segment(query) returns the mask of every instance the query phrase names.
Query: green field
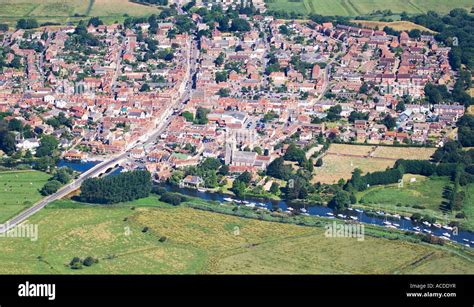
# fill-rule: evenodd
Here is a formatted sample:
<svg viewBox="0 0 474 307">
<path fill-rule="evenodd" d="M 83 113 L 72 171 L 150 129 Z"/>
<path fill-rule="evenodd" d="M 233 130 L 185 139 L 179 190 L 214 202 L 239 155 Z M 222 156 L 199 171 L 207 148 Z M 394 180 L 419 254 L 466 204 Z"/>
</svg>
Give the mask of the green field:
<svg viewBox="0 0 474 307">
<path fill-rule="evenodd" d="M 42 197 L 38 190 L 43 186 L 50 177 L 48 174 L 37 171 L 2 171 L 0 174 L 0 223 L 4 222 L 16 214 L 32 205 L 34 203 L 40 200 Z"/>
<path fill-rule="evenodd" d="M 81 204 L 66 200 L 51 204 L 30 219 L 29 223 L 39 224 L 39 240 L 33 242 L 25 238 L 0 238 L 0 274 L 132 274 L 176 274 L 281 273 L 297 274 L 340 273 L 386 274 L 393 273 L 474 273 L 474 261 L 470 255 L 456 253 L 429 245 L 410 243 L 406 241 L 367 237 L 362 242 L 349 238 L 325 238 L 323 228 L 308 227 L 249 219 L 194 209 L 184 206 L 173 207 L 159 202 L 155 196 L 135 202 L 112 206 L 104 206 Z M 71 270 L 67 265 L 74 256 L 83 257 L 90 256 L 99 258 L 99 263 L 79 270 Z M 166 242 L 160 242 L 159 237 L 167 237 Z M 443 263 L 443 268 L 438 267 L 438 263 Z M 147 226 L 148 232 L 141 232 Z"/>
<path fill-rule="evenodd" d="M 303 13 L 315 13 L 323 15 L 357 16 L 366 15 L 378 10 L 390 10 L 394 13 L 400 13 L 404 11 L 410 14 L 414 14 L 425 13 L 430 10 L 442 13 L 446 13 L 455 8 L 465 8 L 469 11 L 474 5 L 472 0 L 390 0 L 302 0 L 298 1 L 280 0 L 267 0 L 267 6 L 269 10 Z"/>
<path fill-rule="evenodd" d="M 0 0 L 0 22 L 6 22 L 13 23 L 20 18 L 34 18 L 40 22 L 65 22 L 69 21 L 74 22 L 84 17 L 74 17 L 74 14 L 90 16 L 98 16 L 106 22 L 112 22 L 123 19 L 125 14 L 132 16 L 141 16 L 148 15 L 159 12 L 158 8 L 133 3 L 126 0 Z"/>
<path fill-rule="evenodd" d="M 467 195 L 462 210 L 466 215 L 466 219 L 456 219 L 455 216 L 458 211 L 446 211 L 444 205 L 446 200 L 443 196 L 444 187 L 452 185 L 448 177 L 435 177 L 429 178 L 417 175 L 406 174 L 403 179 L 404 183 L 403 187 L 399 189 L 398 184 L 372 187 L 364 191 L 358 193 L 357 197 L 360 205 L 364 207 L 396 213 L 404 214 L 409 216 L 414 213 L 417 212 L 424 216 L 428 216 L 435 217 L 439 220 L 445 222 L 445 218 L 458 221 L 466 228 L 474 230 L 474 185 L 471 184 L 464 188 Z M 416 182 L 410 183 L 410 178 L 416 178 Z M 424 206 L 424 208 L 413 208 L 414 205 Z"/>
</svg>

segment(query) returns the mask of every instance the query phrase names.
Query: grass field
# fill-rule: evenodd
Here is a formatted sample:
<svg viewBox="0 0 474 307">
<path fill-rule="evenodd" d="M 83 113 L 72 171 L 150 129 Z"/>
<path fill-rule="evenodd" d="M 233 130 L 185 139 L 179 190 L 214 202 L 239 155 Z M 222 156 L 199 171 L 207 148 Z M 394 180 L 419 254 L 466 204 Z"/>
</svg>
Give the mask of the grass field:
<svg viewBox="0 0 474 307">
<path fill-rule="evenodd" d="M 313 182 L 330 183 L 335 183 L 342 178 L 346 180 L 350 178 L 354 169 L 360 168 L 364 173 L 378 171 L 382 171 L 394 165 L 397 159 L 417 159 L 428 160 L 435 151 L 435 148 L 409 147 L 379 146 L 375 145 L 371 146 L 346 144 L 332 144 L 327 151 L 327 155 L 323 156 L 323 167 L 315 167 Z"/>
<path fill-rule="evenodd" d="M 13 23 L 20 18 L 34 18 L 40 22 L 57 22 L 76 21 L 84 17 L 74 17 L 75 14 L 90 16 L 98 16 L 106 22 L 113 22 L 116 20 L 122 20 L 125 13 L 131 16 L 143 16 L 159 12 L 158 8 L 133 3 L 126 0 L 0 0 L 0 22 L 6 22 Z"/>
<path fill-rule="evenodd" d="M 446 223 L 445 219 L 454 220 L 459 221 L 464 229 L 474 230 L 474 183 L 463 188 L 467 196 L 464 201 L 462 210 L 458 211 L 446 211 L 444 204 L 447 200 L 443 196 L 444 187 L 453 185 L 448 177 L 432 177 L 430 178 L 418 175 L 407 174 L 403 176 L 404 186 L 400 189 L 397 184 L 372 187 L 357 194 L 357 198 L 361 206 L 373 209 L 403 214 L 409 216 L 414 213 L 419 213 L 423 216 L 430 216 Z M 455 215 L 460 212 L 465 212 L 466 219 L 456 219 Z M 410 183 L 410 178 L 416 178 L 416 182 Z M 414 208 L 413 205 L 423 206 L 425 208 Z"/>
<path fill-rule="evenodd" d="M 25 238 L 0 238 L 0 274 L 50 274 L 115 274 L 136 273 L 141 274 L 256 273 L 287 273 L 291 274 L 346 273 L 380 274 L 393 273 L 474 273 L 474 261 L 467 255 L 461 256 L 436 247 L 402 241 L 368 237 L 363 241 L 347 238 L 325 238 L 324 229 L 248 219 L 198 210 L 182 206 L 174 207 L 161 203 L 153 196 L 137 202 L 113 206 L 97 206 L 64 201 L 53 203 L 31 218 L 29 223 L 37 223 L 39 228 L 39 240 L 33 242 Z M 91 256 L 99 258 L 99 263 L 80 270 L 72 270 L 67 265 L 74 256 L 84 257 Z M 159 237 L 167 236 L 166 242 L 159 242 Z M 148 232 L 142 233 L 143 227 L 150 227 Z M 445 264 L 442 269 L 433 262 Z M 428 260 L 417 261 L 431 254 Z"/>
<path fill-rule="evenodd" d="M 19 212 L 25 209 L 42 198 L 42 196 L 38 191 L 50 177 L 48 174 L 36 171 L 7 171 L 3 172 L 0 172 L 0 223 L 4 222 Z"/>
<path fill-rule="evenodd" d="M 309 13 L 315 13 L 323 15 L 358 16 L 369 14 L 377 10 L 390 10 L 394 13 L 400 13 L 404 11 L 410 14 L 414 14 L 425 13 L 430 10 L 436 11 L 442 13 L 447 13 L 452 9 L 462 7 L 469 10 L 474 6 L 472 0 L 390 0 L 303 0 L 296 2 L 285 0 L 267 0 L 267 6 L 269 10 L 279 10 L 288 12 Z"/>
<path fill-rule="evenodd" d="M 392 167 L 396 161 L 386 160 L 378 160 L 367 158 L 330 155 L 323 156 L 323 165 L 320 167 L 315 167 L 314 176 L 312 180 L 314 182 L 329 183 L 327 184 L 337 183 L 338 180 L 342 178 L 346 180 L 350 178 L 354 169 L 358 168 L 362 170 L 364 173 L 384 170 L 388 167 Z"/>
<path fill-rule="evenodd" d="M 408 31 L 413 29 L 417 29 L 421 31 L 423 31 L 435 33 L 435 32 L 427 28 L 409 21 L 399 21 L 387 22 L 375 21 L 357 20 L 353 20 L 354 23 L 360 24 L 364 27 L 370 28 L 374 28 L 379 27 L 377 28 L 382 29 L 386 26 L 390 27 L 397 31 Z"/>
<path fill-rule="evenodd" d="M 372 155 L 373 157 L 386 158 L 400 159 L 419 160 L 429 160 L 436 150 L 436 148 L 412 147 L 398 147 L 378 146 L 375 150 Z"/>
</svg>

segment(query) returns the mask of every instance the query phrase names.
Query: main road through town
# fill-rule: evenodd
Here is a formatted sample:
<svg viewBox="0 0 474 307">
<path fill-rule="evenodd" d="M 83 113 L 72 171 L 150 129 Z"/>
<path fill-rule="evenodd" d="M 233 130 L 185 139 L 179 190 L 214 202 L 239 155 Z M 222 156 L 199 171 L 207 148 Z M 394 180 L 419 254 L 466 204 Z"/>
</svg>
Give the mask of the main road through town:
<svg viewBox="0 0 474 307">
<path fill-rule="evenodd" d="M 46 206 L 46 205 L 67 195 L 79 188 L 83 181 L 89 178 L 95 177 L 107 171 L 108 169 L 113 168 L 123 160 L 127 159 L 131 150 L 134 148 L 147 146 L 155 142 L 167 127 L 173 118 L 181 109 L 184 103 L 189 99 L 192 83 L 192 78 L 195 72 L 195 67 L 199 52 L 195 41 L 191 40 L 188 44 L 187 49 L 187 57 L 186 77 L 178 90 L 180 98 L 175 100 L 175 102 L 168 106 L 165 112 L 157 119 L 157 123 L 155 128 L 142 136 L 137 140 L 129 145 L 125 150 L 96 165 L 83 173 L 73 181 L 63 187 L 55 193 L 42 199 L 29 208 L 23 211 L 0 226 L 0 233 L 3 233 L 23 222 Z"/>
</svg>

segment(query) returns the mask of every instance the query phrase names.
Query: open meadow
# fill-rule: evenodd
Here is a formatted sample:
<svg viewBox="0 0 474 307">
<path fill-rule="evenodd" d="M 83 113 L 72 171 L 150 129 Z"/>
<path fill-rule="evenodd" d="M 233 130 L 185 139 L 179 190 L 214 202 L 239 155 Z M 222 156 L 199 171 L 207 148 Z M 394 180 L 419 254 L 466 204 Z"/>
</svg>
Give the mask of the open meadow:
<svg viewBox="0 0 474 307">
<path fill-rule="evenodd" d="M 451 187 L 452 183 L 448 177 L 427 177 L 419 175 L 405 174 L 403 178 L 403 187 L 399 187 L 398 184 L 394 184 L 382 186 L 375 186 L 361 192 L 357 192 L 357 197 L 359 206 L 376 210 L 380 210 L 409 216 L 414 213 L 419 213 L 423 216 L 435 217 L 440 221 L 447 223 L 445 219 L 458 221 L 465 229 L 474 230 L 474 184 L 470 184 L 462 188 L 467 196 L 464 200 L 462 209 L 459 211 L 452 211 L 446 210 L 447 199 L 443 195 L 446 187 Z M 456 213 L 463 212 L 466 217 L 460 219 L 456 218 Z M 413 178 L 417 181 L 410 182 Z"/>
<path fill-rule="evenodd" d="M 13 24 L 17 19 L 24 18 L 34 18 L 41 22 L 58 22 L 62 23 L 70 21 L 73 22 L 85 17 L 79 16 L 97 16 L 107 22 L 112 22 L 123 19 L 124 14 L 131 16 L 144 16 L 159 12 L 159 8 L 133 3 L 127 0 L 26 0 L 0 0 L 0 22 L 7 22 Z"/>
<path fill-rule="evenodd" d="M 322 15 L 357 16 L 367 15 L 375 11 L 391 10 L 395 14 L 405 12 L 409 14 L 421 14 L 431 10 L 441 13 L 446 13 L 455 8 L 466 8 L 469 12 L 474 5 L 472 0 L 405 0 L 266 0 L 268 10 L 304 13 L 316 13 Z"/>
<path fill-rule="evenodd" d="M 382 171 L 394 165 L 397 159 L 414 159 L 429 160 L 436 148 L 410 147 L 379 146 L 375 145 L 371 146 L 363 145 L 341 144 L 331 144 L 323 158 L 323 166 L 315 168 L 313 182 L 329 183 L 330 184 L 335 183 L 342 178 L 346 180 L 350 178 L 354 169 L 359 168 L 364 173 L 378 171 Z"/>
<path fill-rule="evenodd" d="M 165 274 L 216 274 L 273 273 L 305 274 L 340 273 L 384 274 L 393 273 L 474 273 L 474 260 L 468 255 L 461 255 L 433 246 L 365 236 L 364 242 L 353 238 L 329 238 L 324 236 L 324 229 L 250 219 L 193 209 L 183 205 L 175 207 L 159 202 L 155 195 L 135 202 L 111 206 L 81 204 L 68 200 L 59 201 L 51 204 L 30 219 L 29 223 L 39 224 L 39 237 L 36 242 L 26 238 L 0 238 L 0 274 L 7 274 Z M 97 264 L 77 270 L 69 268 L 68 263 L 75 256 L 83 258 L 90 256 L 100 259 Z M 431 261 L 442 262 L 446 264 L 442 271 Z"/>
<path fill-rule="evenodd" d="M 375 28 L 382 29 L 387 26 L 397 31 L 409 31 L 415 29 L 428 32 L 435 33 L 435 32 L 427 28 L 409 21 L 397 21 L 387 22 L 367 20 L 352 20 L 352 22 L 359 24 L 360 24 L 364 27 L 369 28 Z"/>
<path fill-rule="evenodd" d="M 34 203 L 40 200 L 43 196 L 39 192 L 39 188 L 40 190 L 50 177 L 51 176 L 43 172 L 35 171 L 4 171 L 0 172 L 0 223 L 4 222 L 21 211 L 29 207 Z"/>
</svg>

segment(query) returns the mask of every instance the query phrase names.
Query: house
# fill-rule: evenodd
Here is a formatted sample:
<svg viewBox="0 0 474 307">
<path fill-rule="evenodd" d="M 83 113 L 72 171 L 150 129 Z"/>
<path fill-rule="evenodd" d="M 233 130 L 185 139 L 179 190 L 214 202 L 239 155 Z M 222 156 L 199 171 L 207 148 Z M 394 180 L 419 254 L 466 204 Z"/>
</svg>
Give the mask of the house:
<svg viewBox="0 0 474 307">
<path fill-rule="evenodd" d="M 181 182 L 181 184 L 185 186 L 190 186 L 198 188 L 199 187 L 204 184 L 204 180 L 200 177 L 199 176 L 187 175 Z"/>
</svg>

